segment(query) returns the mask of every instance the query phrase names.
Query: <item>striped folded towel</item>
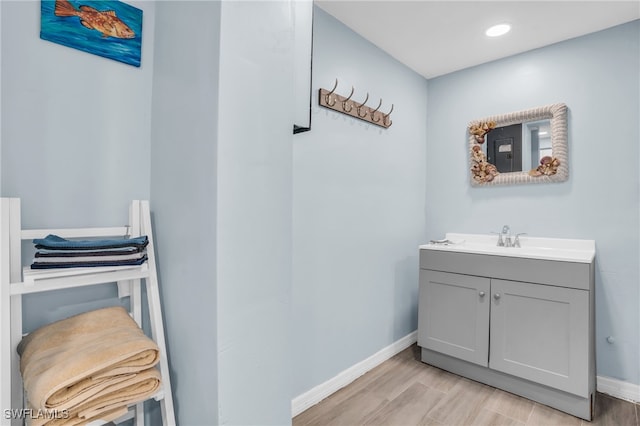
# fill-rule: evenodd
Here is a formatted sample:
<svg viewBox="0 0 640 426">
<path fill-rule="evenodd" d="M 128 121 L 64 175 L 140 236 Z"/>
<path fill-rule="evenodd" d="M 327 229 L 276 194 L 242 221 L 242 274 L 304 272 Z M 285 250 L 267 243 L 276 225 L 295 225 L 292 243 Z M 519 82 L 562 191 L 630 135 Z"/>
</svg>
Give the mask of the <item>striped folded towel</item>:
<svg viewBox="0 0 640 426">
<path fill-rule="evenodd" d="M 46 237 L 41 239 L 34 239 L 33 242 L 36 246 L 36 249 L 47 249 L 56 250 L 60 249 L 67 250 L 87 250 L 106 249 L 126 247 L 138 247 L 143 248 L 148 245 L 148 236 L 143 236 L 132 238 L 111 239 L 101 240 L 70 240 L 51 234 Z"/>
<path fill-rule="evenodd" d="M 85 267 L 122 266 L 140 265 L 147 261 L 146 248 L 149 242 L 147 236 L 130 238 L 92 240 L 70 240 L 54 235 L 48 235 L 47 237 L 33 240 L 37 251 L 30 269 L 70 268 Z"/>
</svg>

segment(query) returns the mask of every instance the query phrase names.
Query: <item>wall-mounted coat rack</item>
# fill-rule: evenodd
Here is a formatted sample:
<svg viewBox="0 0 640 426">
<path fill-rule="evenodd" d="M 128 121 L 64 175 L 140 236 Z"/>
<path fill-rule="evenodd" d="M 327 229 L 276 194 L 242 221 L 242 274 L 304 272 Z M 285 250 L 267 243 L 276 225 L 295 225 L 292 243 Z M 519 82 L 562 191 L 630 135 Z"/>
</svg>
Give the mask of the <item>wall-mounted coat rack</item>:
<svg viewBox="0 0 640 426">
<path fill-rule="evenodd" d="M 354 88 L 352 87 L 351 92 L 348 97 L 341 96 L 335 93 L 338 85 L 338 80 L 336 79 L 333 89 L 331 91 L 319 88 L 319 105 L 333 110 L 368 122 L 372 124 L 386 128 L 390 127 L 392 123 L 390 116 L 393 110 L 393 103 L 388 113 L 378 111 L 382 105 L 382 98 L 375 109 L 365 105 L 369 98 L 368 92 L 364 101 L 360 103 L 351 99 L 354 93 Z"/>
</svg>

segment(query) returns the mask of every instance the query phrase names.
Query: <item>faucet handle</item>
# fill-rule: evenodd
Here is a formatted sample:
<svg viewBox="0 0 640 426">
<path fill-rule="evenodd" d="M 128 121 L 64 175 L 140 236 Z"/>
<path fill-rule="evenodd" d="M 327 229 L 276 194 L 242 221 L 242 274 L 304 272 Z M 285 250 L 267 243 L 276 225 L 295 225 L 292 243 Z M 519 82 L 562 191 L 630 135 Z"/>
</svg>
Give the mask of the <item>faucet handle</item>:
<svg viewBox="0 0 640 426">
<path fill-rule="evenodd" d="M 513 243 L 513 247 L 519 248 L 521 247 L 519 237 L 521 235 L 526 235 L 526 233 L 518 233 L 517 235 L 516 233 L 515 239 Z"/>
<path fill-rule="evenodd" d="M 503 238 L 503 234 L 498 232 L 491 231 L 491 234 L 497 234 L 498 236 L 497 246 L 503 246 L 505 245 L 502 236 Z"/>
</svg>

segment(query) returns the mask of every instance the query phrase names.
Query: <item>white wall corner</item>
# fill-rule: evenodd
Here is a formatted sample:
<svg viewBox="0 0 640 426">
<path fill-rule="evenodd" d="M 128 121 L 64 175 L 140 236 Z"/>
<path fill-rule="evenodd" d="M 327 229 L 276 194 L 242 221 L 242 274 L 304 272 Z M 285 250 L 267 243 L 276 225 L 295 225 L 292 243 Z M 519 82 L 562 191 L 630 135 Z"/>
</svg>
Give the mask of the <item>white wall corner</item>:
<svg viewBox="0 0 640 426">
<path fill-rule="evenodd" d="M 597 391 L 611 396 L 617 398 L 630 401 L 636 403 L 640 403 L 640 385 L 627 382 L 604 376 L 597 376 L 596 380 L 597 386 Z"/>
<path fill-rule="evenodd" d="M 323 383 L 296 397 L 292 401 L 292 418 L 296 416 L 352 382 L 364 374 L 413 344 L 417 342 L 417 331 L 413 332 L 382 349 L 371 356 L 347 369 Z"/>
</svg>

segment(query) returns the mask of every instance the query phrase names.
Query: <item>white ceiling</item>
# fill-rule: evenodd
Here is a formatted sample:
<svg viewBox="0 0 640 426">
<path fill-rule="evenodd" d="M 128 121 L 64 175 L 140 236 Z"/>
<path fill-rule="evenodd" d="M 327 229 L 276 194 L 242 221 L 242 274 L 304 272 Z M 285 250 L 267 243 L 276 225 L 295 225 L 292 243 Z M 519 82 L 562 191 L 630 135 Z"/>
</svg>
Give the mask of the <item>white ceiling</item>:
<svg viewBox="0 0 640 426">
<path fill-rule="evenodd" d="M 314 0 L 318 6 L 398 60 L 425 77 L 431 78 L 604 29 L 640 18 L 640 0 L 612 1 L 573 0 L 569 1 L 459 1 L 455 0 L 445 1 L 422 0 L 418 1 L 346 0 Z M 503 22 L 511 23 L 513 29 L 507 35 L 496 38 L 486 37 L 484 32 L 489 26 Z"/>
</svg>

